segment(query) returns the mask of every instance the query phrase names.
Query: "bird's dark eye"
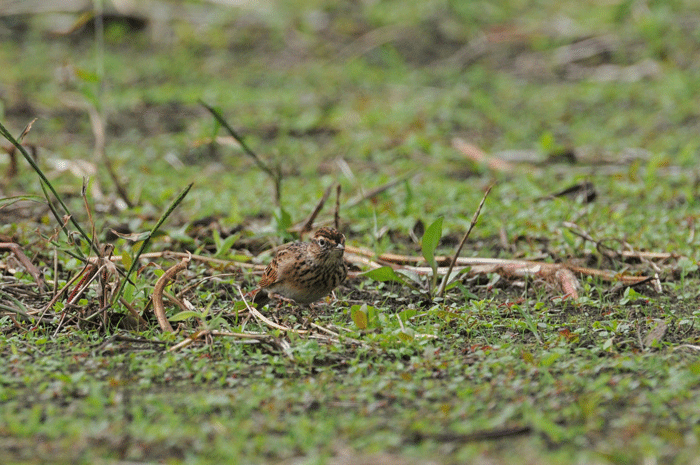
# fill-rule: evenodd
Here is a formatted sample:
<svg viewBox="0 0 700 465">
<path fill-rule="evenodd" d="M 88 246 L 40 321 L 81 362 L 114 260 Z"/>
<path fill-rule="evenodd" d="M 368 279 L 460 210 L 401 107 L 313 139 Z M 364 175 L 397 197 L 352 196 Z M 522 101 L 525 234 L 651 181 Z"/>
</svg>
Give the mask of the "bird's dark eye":
<svg viewBox="0 0 700 465">
<path fill-rule="evenodd" d="M 318 243 L 321 247 L 325 247 L 327 243 L 327 242 L 324 238 L 320 238 L 318 239 Z"/>
</svg>

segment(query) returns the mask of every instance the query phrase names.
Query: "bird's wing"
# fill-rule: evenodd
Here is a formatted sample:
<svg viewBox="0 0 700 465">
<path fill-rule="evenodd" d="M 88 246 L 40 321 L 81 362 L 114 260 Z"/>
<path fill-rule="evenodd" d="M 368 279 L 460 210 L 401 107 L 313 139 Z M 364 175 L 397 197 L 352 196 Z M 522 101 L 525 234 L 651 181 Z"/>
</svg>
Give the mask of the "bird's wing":
<svg viewBox="0 0 700 465">
<path fill-rule="evenodd" d="M 273 284 L 277 281 L 277 266 L 278 268 L 277 260 L 275 256 L 265 270 L 258 284 L 258 288 L 263 288 L 268 287 Z"/>
</svg>

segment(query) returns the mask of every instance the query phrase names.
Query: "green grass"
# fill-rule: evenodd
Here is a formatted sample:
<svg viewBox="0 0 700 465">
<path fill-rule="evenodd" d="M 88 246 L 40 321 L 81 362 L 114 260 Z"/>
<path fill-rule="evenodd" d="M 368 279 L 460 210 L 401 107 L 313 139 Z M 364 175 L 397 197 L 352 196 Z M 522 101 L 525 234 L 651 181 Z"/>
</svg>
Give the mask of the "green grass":
<svg viewBox="0 0 700 465">
<path fill-rule="evenodd" d="M 152 240 L 151 248 L 216 256 L 226 236 L 240 234 L 225 257 L 244 256 L 259 264 L 270 258 L 259 253 L 290 235 L 278 227 L 270 180 L 236 147 L 208 143 L 211 137 L 225 135 L 199 101 L 215 106 L 258 154 L 284 172 L 280 203 L 295 223 L 307 217 L 328 185 L 341 184 L 341 221 L 349 244 L 377 251 L 421 255 L 409 232 L 443 217 L 442 237 L 435 254 L 452 254 L 486 188 L 496 182 L 462 256 L 539 259 L 660 277 L 661 295 L 649 284 L 631 289 L 581 275 L 578 301 L 562 300 L 556 282 L 491 275 L 466 279 L 434 303 L 426 297 L 427 280 L 420 281 L 422 292 L 361 277 L 348 281 L 319 313 L 319 325 L 345 328 L 338 343 L 279 333 L 231 314 L 240 299 L 236 287 L 251 290 L 257 278 L 248 271 L 195 261 L 166 291 L 176 293 L 201 279 L 185 296 L 212 326 L 227 331 L 263 331 L 276 337 L 278 343 L 252 344 L 221 337 L 170 353 L 163 352 L 197 328 L 187 319 L 183 335 L 160 333 L 148 305 L 156 278 L 176 260 L 155 257 L 134 276 L 124 295 L 153 325 L 142 331 L 124 331 L 117 322 L 127 311 L 119 304 L 109 311 L 107 328 L 70 321 L 56 332 L 61 303 L 51 309 L 44 325 L 20 319 L 3 307 L 0 322 L 0 456 L 13 463 L 109 463 L 118 461 L 178 463 L 527 463 L 697 463 L 700 428 L 697 236 L 698 69 L 700 12 L 694 2 L 545 2 L 286 2 L 253 10 L 177 3 L 184 16 L 169 22 L 162 38 L 118 24 L 106 24 L 104 88 L 99 98 L 94 37 L 89 31 L 56 38 L 47 31 L 57 19 L 47 14 L 15 18 L 28 26 L 24 32 L 0 37 L 0 119 L 16 135 L 36 116 L 40 117 L 24 141 L 38 145 L 40 165 L 85 230 L 91 230 L 80 196 L 81 175 L 57 169 L 56 159 L 87 160 L 96 165 L 87 194 L 101 242 L 112 227 L 136 233 L 150 230 L 176 195 L 191 181 L 195 185 Z M 83 266 L 65 252 L 78 248 L 61 236 L 48 243 L 57 226 L 44 206 L 16 204 L 0 209 L 0 235 L 9 236 L 60 290 Z M 31 310 L 44 307 L 51 295 L 37 293 L 33 280 L 6 251 L 0 250 L 0 305 L 10 305 L 10 295 Z M 94 102 L 106 111 L 106 150 L 136 207 L 122 212 L 105 166 L 93 158 L 93 138 L 87 110 L 70 102 Z M 540 160 L 501 174 L 470 161 L 451 146 L 457 136 L 494 155 L 517 149 L 532 152 Z M 585 71 L 579 80 L 555 60 L 560 46 L 611 34 L 614 50 L 574 64 Z M 633 82 L 595 80 L 600 65 L 626 67 L 654 59 L 659 73 Z M 653 262 L 621 259 L 571 233 L 569 221 L 609 248 L 673 252 L 676 256 Z M 23 163 L 18 177 L 4 180 L 0 197 L 41 194 L 37 176 Z M 594 183 L 598 196 L 590 205 L 565 197 L 545 201 L 540 198 L 584 180 Z M 485 33 L 486 49 L 466 64 L 448 60 Z M 406 181 L 350 208 L 351 200 L 402 175 L 414 173 Z M 69 316 L 97 311 L 99 296 L 94 284 Z M 575 164 L 557 163 L 552 156 L 571 148 L 580 158 Z M 116 238 L 115 255 L 134 254 L 138 246 Z M 359 328 L 352 313 L 366 303 L 368 328 Z M 660 342 L 644 340 L 661 323 L 668 325 Z M 278 313 L 283 324 L 299 326 L 291 310 Z M 329 200 L 320 218 L 331 219 L 334 200 Z"/>
</svg>

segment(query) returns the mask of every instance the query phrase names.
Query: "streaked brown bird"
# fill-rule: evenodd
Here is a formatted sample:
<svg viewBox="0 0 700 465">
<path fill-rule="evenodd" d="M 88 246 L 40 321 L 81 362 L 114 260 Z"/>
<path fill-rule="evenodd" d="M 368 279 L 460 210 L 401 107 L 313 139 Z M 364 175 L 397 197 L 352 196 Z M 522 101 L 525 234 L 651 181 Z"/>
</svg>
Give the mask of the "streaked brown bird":
<svg viewBox="0 0 700 465">
<path fill-rule="evenodd" d="M 328 227 L 324 227 L 317 230 L 310 242 L 296 242 L 288 244 L 280 248 L 264 272 L 253 301 L 260 307 L 268 302 L 272 294 L 276 294 L 286 299 L 290 299 L 301 305 L 307 305 L 319 300 L 328 294 L 345 280 L 348 272 L 343 257 L 345 249 L 345 236 L 335 229 Z"/>
</svg>

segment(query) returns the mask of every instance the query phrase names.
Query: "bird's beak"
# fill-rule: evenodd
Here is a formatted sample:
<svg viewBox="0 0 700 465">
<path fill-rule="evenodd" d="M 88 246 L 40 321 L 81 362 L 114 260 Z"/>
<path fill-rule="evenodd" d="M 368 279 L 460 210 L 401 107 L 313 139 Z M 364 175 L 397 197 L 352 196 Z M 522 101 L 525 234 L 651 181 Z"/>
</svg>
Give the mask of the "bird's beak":
<svg viewBox="0 0 700 465">
<path fill-rule="evenodd" d="M 340 243 L 336 246 L 337 249 L 344 250 L 345 248 L 344 244 Z"/>
</svg>

